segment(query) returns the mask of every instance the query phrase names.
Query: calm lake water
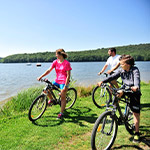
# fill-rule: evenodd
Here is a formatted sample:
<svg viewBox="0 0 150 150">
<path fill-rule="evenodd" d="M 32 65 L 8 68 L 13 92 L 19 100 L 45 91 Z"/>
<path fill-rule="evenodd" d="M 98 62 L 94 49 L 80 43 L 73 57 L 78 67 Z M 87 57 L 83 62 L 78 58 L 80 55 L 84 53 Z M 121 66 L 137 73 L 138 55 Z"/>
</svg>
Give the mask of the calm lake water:
<svg viewBox="0 0 150 150">
<path fill-rule="evenodd" d="M 4 64 L 0 63 L 0 101 L 4 100 L 10 97 L 15 95 L 22 90 L 28 88 L 32 86 L 44 84 L 37 81 L 37 77 L 38 77 L 48 69 L 51 65 L 51 63 L 42 63 L 42 67 L 36 67 L 36 64 L 34 63 L 33 62 L 31 66 L 27 66 L 27 65 L 23 63 L 9 64 Z M 105 63 L 106 62 L 84 62 L 80 63 L 71 63 L 72 69 L 73 69 L 71 73 L 74 80 L 76 80 L 76 84 L 86 86 L 88 86 L 92 84 L 95 84 L 100 80 L 104 78 L 103 76 L 98 76 L 97 74 L 102 68 Z M 146 62 L 136 62 L 136 65 L 139 69 L 141 73 L 141 80 L 146 82 L 150 81 L 150 61 Z M 52 82 L 55 78 L 55 72 L 54 70 L 46 77 Z"/>
</svg>

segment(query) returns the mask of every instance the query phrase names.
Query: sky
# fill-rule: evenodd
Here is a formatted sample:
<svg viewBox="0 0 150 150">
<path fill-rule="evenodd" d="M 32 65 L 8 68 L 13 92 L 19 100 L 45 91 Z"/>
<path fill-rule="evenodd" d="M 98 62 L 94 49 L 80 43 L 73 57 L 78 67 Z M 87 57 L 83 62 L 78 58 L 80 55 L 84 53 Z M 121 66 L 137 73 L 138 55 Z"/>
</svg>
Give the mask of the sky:
<svg viewBox="0 0 150 150">
<path fill-rule="evenodd" d="M 21 53 L 31 53 L 51 51 L 52 52 L 59 48 L 64 48 L 66 52 L 69 51 L 77 51 L 95 49 L 100 48 L 104 48 L 134 44 L 150 43 L 150 0 L 0 0 L 0 57 L 5 57 L 9 55 Z"/>
</svg>

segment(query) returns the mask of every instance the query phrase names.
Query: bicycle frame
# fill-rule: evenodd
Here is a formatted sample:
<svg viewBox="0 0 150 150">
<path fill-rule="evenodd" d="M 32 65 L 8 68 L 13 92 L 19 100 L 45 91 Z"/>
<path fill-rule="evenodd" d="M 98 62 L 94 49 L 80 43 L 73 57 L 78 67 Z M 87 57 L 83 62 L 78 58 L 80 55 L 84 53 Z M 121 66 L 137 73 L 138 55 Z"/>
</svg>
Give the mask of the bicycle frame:
<svg viewBox="0 0 150 150">
<path fill-rule="evenodd" d="M 129 98 L 125 96 L 126 97 L 122 98 L 121 99 L 115 96 L 114 95 L 113 101 L 111 105 L 109 104 L 106 105 L 106 111 L 111 110 L 112 110 L 112 115 L 115 115 L 117 110 L 118 110 L 119 114 L 119 119 L 116 114 L 116 117 L 118 120 L 120 124 L 125 122 L 126 118 L 126 111 L 128 106 L 129 108 Z M 126 103 L 125 111 L 124 115 L 122 112 L 118 101 L 122 101 L 122 102 Z M 110 106 L 112 107 L 114 108 L 110 108 Z"/>
<path fill-rule="evenodd" d="M 59 95 L 59 99 L 57 99 L 53 91 L 54 90 L 58 90 L 56 91 L 62 92 L 58 89 L 60 88 L 58 88 L 49 81 L 41 80 L 41 82 L 46 82 L 46 87 L 44 88 L 42 93 L 46 95 L 48 95 L 49 91 L 50 93 L 56 102 L 60 101 L 60 97 Z M 46 94 L 45 92 L 46 90 Z"/>
</svg>

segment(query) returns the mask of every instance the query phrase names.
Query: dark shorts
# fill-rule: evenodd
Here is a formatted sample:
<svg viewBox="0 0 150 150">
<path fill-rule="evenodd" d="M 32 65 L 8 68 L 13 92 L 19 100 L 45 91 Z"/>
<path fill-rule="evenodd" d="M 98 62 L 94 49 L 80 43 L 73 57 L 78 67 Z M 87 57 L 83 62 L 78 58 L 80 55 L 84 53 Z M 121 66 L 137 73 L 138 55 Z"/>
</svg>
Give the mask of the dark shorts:
<svg viewBox="0 0 150 150">
<path fill-rule="evenodd" d="M 130 98 L 130 105 L 129 105 L 131 110 L 136 113 L 140 113 L 140 106 L 141 108 L 140 103 L 141 94 L 139 91 L 138 93 L 136 92 L 134 93 L 130 94 L 132 93 L 128 94 L 127 94 Z"/>
</svg>

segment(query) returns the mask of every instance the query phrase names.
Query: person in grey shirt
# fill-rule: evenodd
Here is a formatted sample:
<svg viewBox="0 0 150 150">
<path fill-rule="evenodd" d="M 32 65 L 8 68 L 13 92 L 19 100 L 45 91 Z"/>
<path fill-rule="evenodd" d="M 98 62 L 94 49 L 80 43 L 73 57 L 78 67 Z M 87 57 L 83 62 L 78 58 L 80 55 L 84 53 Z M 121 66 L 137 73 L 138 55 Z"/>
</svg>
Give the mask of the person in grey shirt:
<svg viewBox="0 0 150 150">
<path fill-rule="evenodd" d="M 120 69 L 115 73 L 107 78 L 100 82 L 98 82 L 98 84 L 100 87 L 102 83 L 106 83 L 118 78 L 119 77 L 121 77 L 123 84 L 122 88 L 129 87 L 130 87 L 133 92 L 132 94 L 129 94 L 130 100 L 130 107 L 133 113 L 135 128 L 135 133 L 134 137 L 133 142 L 139 142 L 140 140 L 139 128 L 140 118 L 140 99 L 141 95 L 140 86 L 140 73 L 138 68 L 134 66 L 134 60 L 132 56 L 128 55 L 122 55 L 120 58 L 120 63 L 121 69 Z M 123 90 L 119 89 L 121 90 L 118 90 L 118 97 L 122 97 L 124 93 L 123 94 Z"/>
</svg>

